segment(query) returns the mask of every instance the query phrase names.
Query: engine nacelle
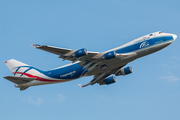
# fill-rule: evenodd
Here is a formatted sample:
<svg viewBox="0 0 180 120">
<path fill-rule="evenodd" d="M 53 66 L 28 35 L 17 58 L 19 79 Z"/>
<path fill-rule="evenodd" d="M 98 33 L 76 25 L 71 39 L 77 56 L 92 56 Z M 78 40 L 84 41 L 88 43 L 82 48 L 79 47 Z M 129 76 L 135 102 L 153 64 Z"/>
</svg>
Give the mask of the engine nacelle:
<svg viewBox="0 0 180 120">
<path fill-rule="evenodd" d="M 104 80 L 104 84 L 108 85 L 116 82 L 116 77 L 115 76 L 111 76 L 109 77 Z"/>
<path fill-rule="evenodd" d="M 105 56 L 101 57 L 104 58 L 107 60 L 117 57 L 117 55 L 115 51 L 110 51 L 112 52 L 109 52 L 103 55 Z"/>
<path fill-rule="evenodd" d="M 73 56 L 72 54 L 73 57 L 78 57 L 76 58 L 84 56 L 88 54 L 86 49 L 85 48 L 81 48 L 83 49 L 80 49 L 74 52 Z"/>
<path fill-rule="evenodd" d="M 123 76 L 129 74 L 133 72 L 132 69 L 132 67 L 128 66 L 130 67 L 122 68 L 116 72 L 115 76 L 116 74 L 116 76 L 123 75 Z"/>
</svg>

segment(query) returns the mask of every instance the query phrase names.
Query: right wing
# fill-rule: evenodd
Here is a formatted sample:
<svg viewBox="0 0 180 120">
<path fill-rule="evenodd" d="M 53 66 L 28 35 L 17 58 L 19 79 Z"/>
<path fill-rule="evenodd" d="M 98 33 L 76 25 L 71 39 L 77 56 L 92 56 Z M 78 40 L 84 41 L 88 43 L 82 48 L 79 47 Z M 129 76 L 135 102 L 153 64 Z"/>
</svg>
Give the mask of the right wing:
<svg viewBox="0 0 180 120">
<path fill-rule="evenodd" d="M 79 84 L 78 86 L 81 87 L 85 87 L 89 85 L 94 85 L 92 84 L 98 83 L 100 85 L 104 85 L 105 83 L 105 79 L 109 77 L 111 74 L 115 74 L 118 70 L 125 66 L 127 64 L 124 65 L 109 71 L 104 72 L 94 75 L 93 81 L 92 79 L 89 83 L 88 83 L 84 85 Z"/>
<path fill-rule="evenodd" d="M 81 87 L 85 87 L 89 85 L 94 85 L 95 83 L 99 83 L 101 85 L 102 82 L 103 84 L 104 79 L 111 75 L 111 74 L 104 73 L 100 73 L 100 74 L 94 76 L 93 80 L 92 80 L 88 83 L 84 85 L 79 84 L 78 86 Z"/>
</svg>

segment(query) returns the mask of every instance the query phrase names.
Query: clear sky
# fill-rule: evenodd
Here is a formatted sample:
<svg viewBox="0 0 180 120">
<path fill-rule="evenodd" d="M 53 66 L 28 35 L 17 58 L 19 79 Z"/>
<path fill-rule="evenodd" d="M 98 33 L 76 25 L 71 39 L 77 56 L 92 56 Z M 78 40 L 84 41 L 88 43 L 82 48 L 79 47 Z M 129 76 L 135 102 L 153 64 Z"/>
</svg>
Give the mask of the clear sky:
<svg viewBox="0 0 180 120">
<path fill-rule="evenodd" d="M 180 113 L 180 48 L 180 1 L 178 0 L 87 0 L 21 0 L 0 0 L 0 53 L 1 57 L 0 62 L 0 119 L 3 120 L 51 120 L 121 120 L 180 120 Z M 156 31 L 161 31 L 176 34 L 178 37 L 176 41 L 164 49 L 148 56 L 138 59 L 128 64 L 133 68 L 133 73 L 129 75 L 117 77 L 117 83 L 109 85 L 99 86 L 98 84 L 84 88 L 79 88 L 77 84 L 87 84 L 93 77 L 86 77 L 69 82 L 42 86 L 31 87 L 24 91 L 21 91 L 13 86 L 15 85 L 2 77 L 12 75 L 8 68 L 5 66 L 4 61 L 11 59 L 15 59 L 43 70 L 48 70 L 70 63 L 69 61 L 63 61 L 53 54 L 33 48 L 30 44 L 35 43 L 49 45 L 66 48 L 73 49 L 87 48 L 88 51 L 102 52 L 124 44 L 134 39 Z"/>
</svg>

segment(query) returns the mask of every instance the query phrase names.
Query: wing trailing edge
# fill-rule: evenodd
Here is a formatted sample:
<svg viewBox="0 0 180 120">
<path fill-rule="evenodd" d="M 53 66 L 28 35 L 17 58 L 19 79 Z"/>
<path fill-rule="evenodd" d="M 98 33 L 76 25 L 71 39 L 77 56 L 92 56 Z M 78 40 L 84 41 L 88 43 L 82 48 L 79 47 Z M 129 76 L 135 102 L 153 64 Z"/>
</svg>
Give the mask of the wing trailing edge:
<svg viewBox="0 0 180 120">
<path fill-rule="evenodd" d="M 84 47 L 84 49 L 75 50 L 63 48 L 56 47 L 52 46 L 44 45 L 32 44 L 32 46 L 38 49 L 40 49 L 54 54 L 59 55 L 59 58 L 62 58 L 64 60 L 69 60 L 73 62 L 73 63 L 77 61 L 91 60 L 92 57 L 99 54 L 99 52 L 93 52 L 87 51 Z M 79 53 L 83 53 L 84 51 L 86 54 L 82 56 L 80 56 L 81 54 Z"/>
</svg>

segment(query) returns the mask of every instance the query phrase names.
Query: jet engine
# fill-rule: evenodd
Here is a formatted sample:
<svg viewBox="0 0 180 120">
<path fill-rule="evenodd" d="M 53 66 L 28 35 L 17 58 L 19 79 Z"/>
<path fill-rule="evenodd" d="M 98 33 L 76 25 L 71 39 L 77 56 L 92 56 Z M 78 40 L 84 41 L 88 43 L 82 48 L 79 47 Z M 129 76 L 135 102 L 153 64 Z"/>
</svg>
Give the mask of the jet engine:
<svg viewBox="0 0 180 120">
<path fill-rule="evenodd" d="M 88 54 L 86 49 L 85 48 L 81 48 L 83 49 L 80 49 L 74 52 L 72 56 L 74 57 L 78 57 L 76 58 L 84 56 Z"/>
<path fill-rule="evenodd" d="M 101 84 L 100 82 L 100 85 L 104 85 L 104 84 L 108 85 L 116 82 L 116 77 L 114 76 L 109 76 L 111 77 L 107 77 Z"/>
<path fill-rule="evenodd" d="M 115 74 L 116 76 L 123 75 L 123 76 L 129 74 L 133 72 L 132 69 L 133 68 L 129 66 L 129 67 L 119 69 Z"/>
<path fill-rule="evenodd" d="M 105 54 L 104 55 L 102 58 L 103 59 L 109 60 L 110 59 L 117 57 L 117 55 L 115 51 L 110 51 L 112 52 L 109 52 Z"/>
</svg>

